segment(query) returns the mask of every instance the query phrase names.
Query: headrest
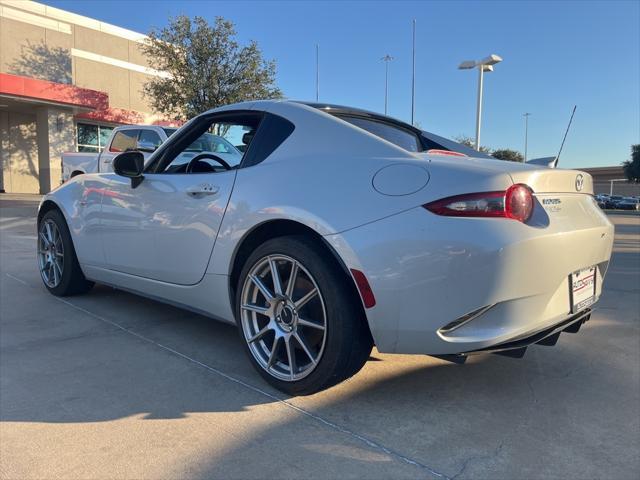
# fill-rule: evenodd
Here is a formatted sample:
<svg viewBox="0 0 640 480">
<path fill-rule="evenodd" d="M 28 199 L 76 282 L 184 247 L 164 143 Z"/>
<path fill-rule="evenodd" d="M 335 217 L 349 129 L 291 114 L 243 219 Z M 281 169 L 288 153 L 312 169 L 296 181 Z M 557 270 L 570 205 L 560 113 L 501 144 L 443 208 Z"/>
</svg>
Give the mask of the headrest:
<svg viewBox="0 0 640 480">
<path fill-rule="evenodd" d="M 249 145 L 252 140 L 256 131 L 252 130 L 243 135 L 242 140 L 242 141 L 245 145 Z"/>
</svg>

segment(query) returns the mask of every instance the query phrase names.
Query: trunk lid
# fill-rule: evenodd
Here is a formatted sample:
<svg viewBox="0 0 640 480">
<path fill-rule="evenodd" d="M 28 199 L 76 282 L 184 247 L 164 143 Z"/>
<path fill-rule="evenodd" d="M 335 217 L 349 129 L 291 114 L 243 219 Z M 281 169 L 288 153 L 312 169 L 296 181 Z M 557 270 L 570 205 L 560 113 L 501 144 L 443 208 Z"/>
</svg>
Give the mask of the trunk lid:
<svg viewBox="0 0 640 480">
<path fill-rule="evenodd" d="M 587 173 L 574 170 L 539 168 L 535 168 L 529 171 L 515 170 L 509 173 L 515 183 L 523 183 L 528 185 L 536 194 L 559 193 L 570 193 L 593 194 L 593 183 L 591 175 Z"/>
<path fill-rule="evenodd" d="M 574 193 L 593 194 L 593 184 L 591 175 L 576 170 L 554 169 L 542 166 L 494 159 L 431 155 L 424 153 L 418 155 L 434 165 L 452 165 L 467 166 L 471 170 L 481 171 L 498 174 L 506 174 L 510 176 L 514 183 L 520 183 L 528 185 L 536 194 L 557 193 Z"/>
<path fill-rule="evenodd" d="M 525 184 L 533 190 L 535 200 L 532 218 L 527 223 L 534 226 L 545 228 L 550 233 L 556 233 L 595 228 L 610 224 L 593 198 L 593 183 L 591 175 L 576 170 L 554 169 L 533 165 L 500 160 L 421 154 L 422 158 L 429 161 L 429 170 L 434 180 L 433 187 L 429 191 L 434 200 L 457 194 L 506 190 L 512 184 Z M 438 191 L 436 185 L 443 188 Z"/>
</svg>

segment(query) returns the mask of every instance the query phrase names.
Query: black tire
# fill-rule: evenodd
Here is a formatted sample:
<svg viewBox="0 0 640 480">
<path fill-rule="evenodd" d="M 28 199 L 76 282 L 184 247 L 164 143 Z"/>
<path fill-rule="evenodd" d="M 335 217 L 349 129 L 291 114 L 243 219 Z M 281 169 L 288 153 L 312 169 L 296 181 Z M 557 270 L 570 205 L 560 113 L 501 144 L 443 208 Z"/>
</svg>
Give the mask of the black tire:
<svg viewBox="0 0 640 480">
<path fill-rule="evenodd" d="M 52 287 L 43 279 L 43 283 L 50 293 L 56 296 L 69 296 L 81 294 L 88 292 L 95 283 L 86 279 L 79 265 L 69 230 L 66 222 L 62 214 L 59 210 L 54 209 L 49 211 L 42 217 L 38 223 L 38 235 L 40 235 L 41 226 L 47 221 L 53 222 L 59 231 L 64 251 L 62 275 L 58 284 Z M 40 244 L 40 238 L 37 243 Z"/>
<path fill-rule="evenodd" d="M 361 301 L 350 279 L 326 250 L 312 239 L 302 236 L 287 236 L 269 240 L 257 248 L 246 261 L 242 270 L 236 290 L 235 309 L 238 327 L 243 346 L 255 368 L 266 381 L 279 390 L 290 395 L 308 395 L 328 388 L 347 379 L 359 371 L 367 361 L 373 345 L 373 341 L 360 302 Z M 269 373 L 254 357 L 249 346 L 243 325 L 241 307 L 243 287 L 252 268 L 269 255 L 284 255 L 297 261 L 313 276 L 325 305 L 326 321 L 326 335 L 323 349 L 315 367 L 307 376 L 299 380 L 282 380 Z"/>
</svg>

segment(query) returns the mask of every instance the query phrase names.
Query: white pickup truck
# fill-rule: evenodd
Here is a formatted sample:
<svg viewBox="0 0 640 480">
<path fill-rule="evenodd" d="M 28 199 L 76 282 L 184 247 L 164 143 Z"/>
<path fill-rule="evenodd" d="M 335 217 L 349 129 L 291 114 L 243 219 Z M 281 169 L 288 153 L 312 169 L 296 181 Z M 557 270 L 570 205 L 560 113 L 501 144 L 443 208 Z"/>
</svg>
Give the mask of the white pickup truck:
<svg viewBox="0 0 640 480">
<path fill-rule="evenodd" d="M 112 164 L 113 158 L 119 153 L 130 150 L 140 150 L 144 155 L 146 160 L 176 129 L 147 125 L 129 125 L 115 128 L 112 133 L 103 151 L 99 153 L 75 152 L 62 154 L 62 181 L 65 182 L 71 178 L 80 174 L 88 173 L 113 172 Z"/>
<path fill-rule="evenodd" d="M 132 150 L 137 150 L 143 153 L 146 161 L 156 149 L 178 129 L 149 125 L 129 125 L 115 128 L 112 133 L 103 151 L 98 153 L 75 152 L 62 154 L 62 183 L 80 174 L 113 172 L 112 161 L 119 153 Z M 206 152 L 212 153 L 233 165 L 237 164 L 242 157 L 242 153 L 232 144 L 224 138 L 207 133 L 198 138 L 183 154 L 187 160 L 199 153 Z"/>
</svg>

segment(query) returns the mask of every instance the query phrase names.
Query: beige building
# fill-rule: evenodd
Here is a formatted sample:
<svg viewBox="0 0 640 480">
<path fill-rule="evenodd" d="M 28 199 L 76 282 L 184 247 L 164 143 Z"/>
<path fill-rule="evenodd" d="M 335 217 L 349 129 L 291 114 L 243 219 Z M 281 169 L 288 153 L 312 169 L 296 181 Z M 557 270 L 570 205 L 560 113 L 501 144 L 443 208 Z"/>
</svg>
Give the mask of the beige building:
<svg viewBox="0 0 640 480">
<path fill-rule="evenodd" d="M 607 194 L 627 196 L 640 196 L 640 184 L 636 183 L 627 182 L 622 166 L 614 166 L 612 167 L 600 167 L 582 168 L 578 169 L 588 173 L 593 176 L 594 193 L 599 194 Z"/>
<path fill-rule="evenodd" d="M 0 0 L 0 192 L 45 193 L 61 182 L 61 153 L 69 151 L 100 151 L 114 126 L 132 123 L 163 123 L 151 110 L 141 91 L 144 83 L 150 78 L 167 74 L 151 69 L 140 48 L 145 35 L 39 3 L 25 0 Z"/>
</svg>

